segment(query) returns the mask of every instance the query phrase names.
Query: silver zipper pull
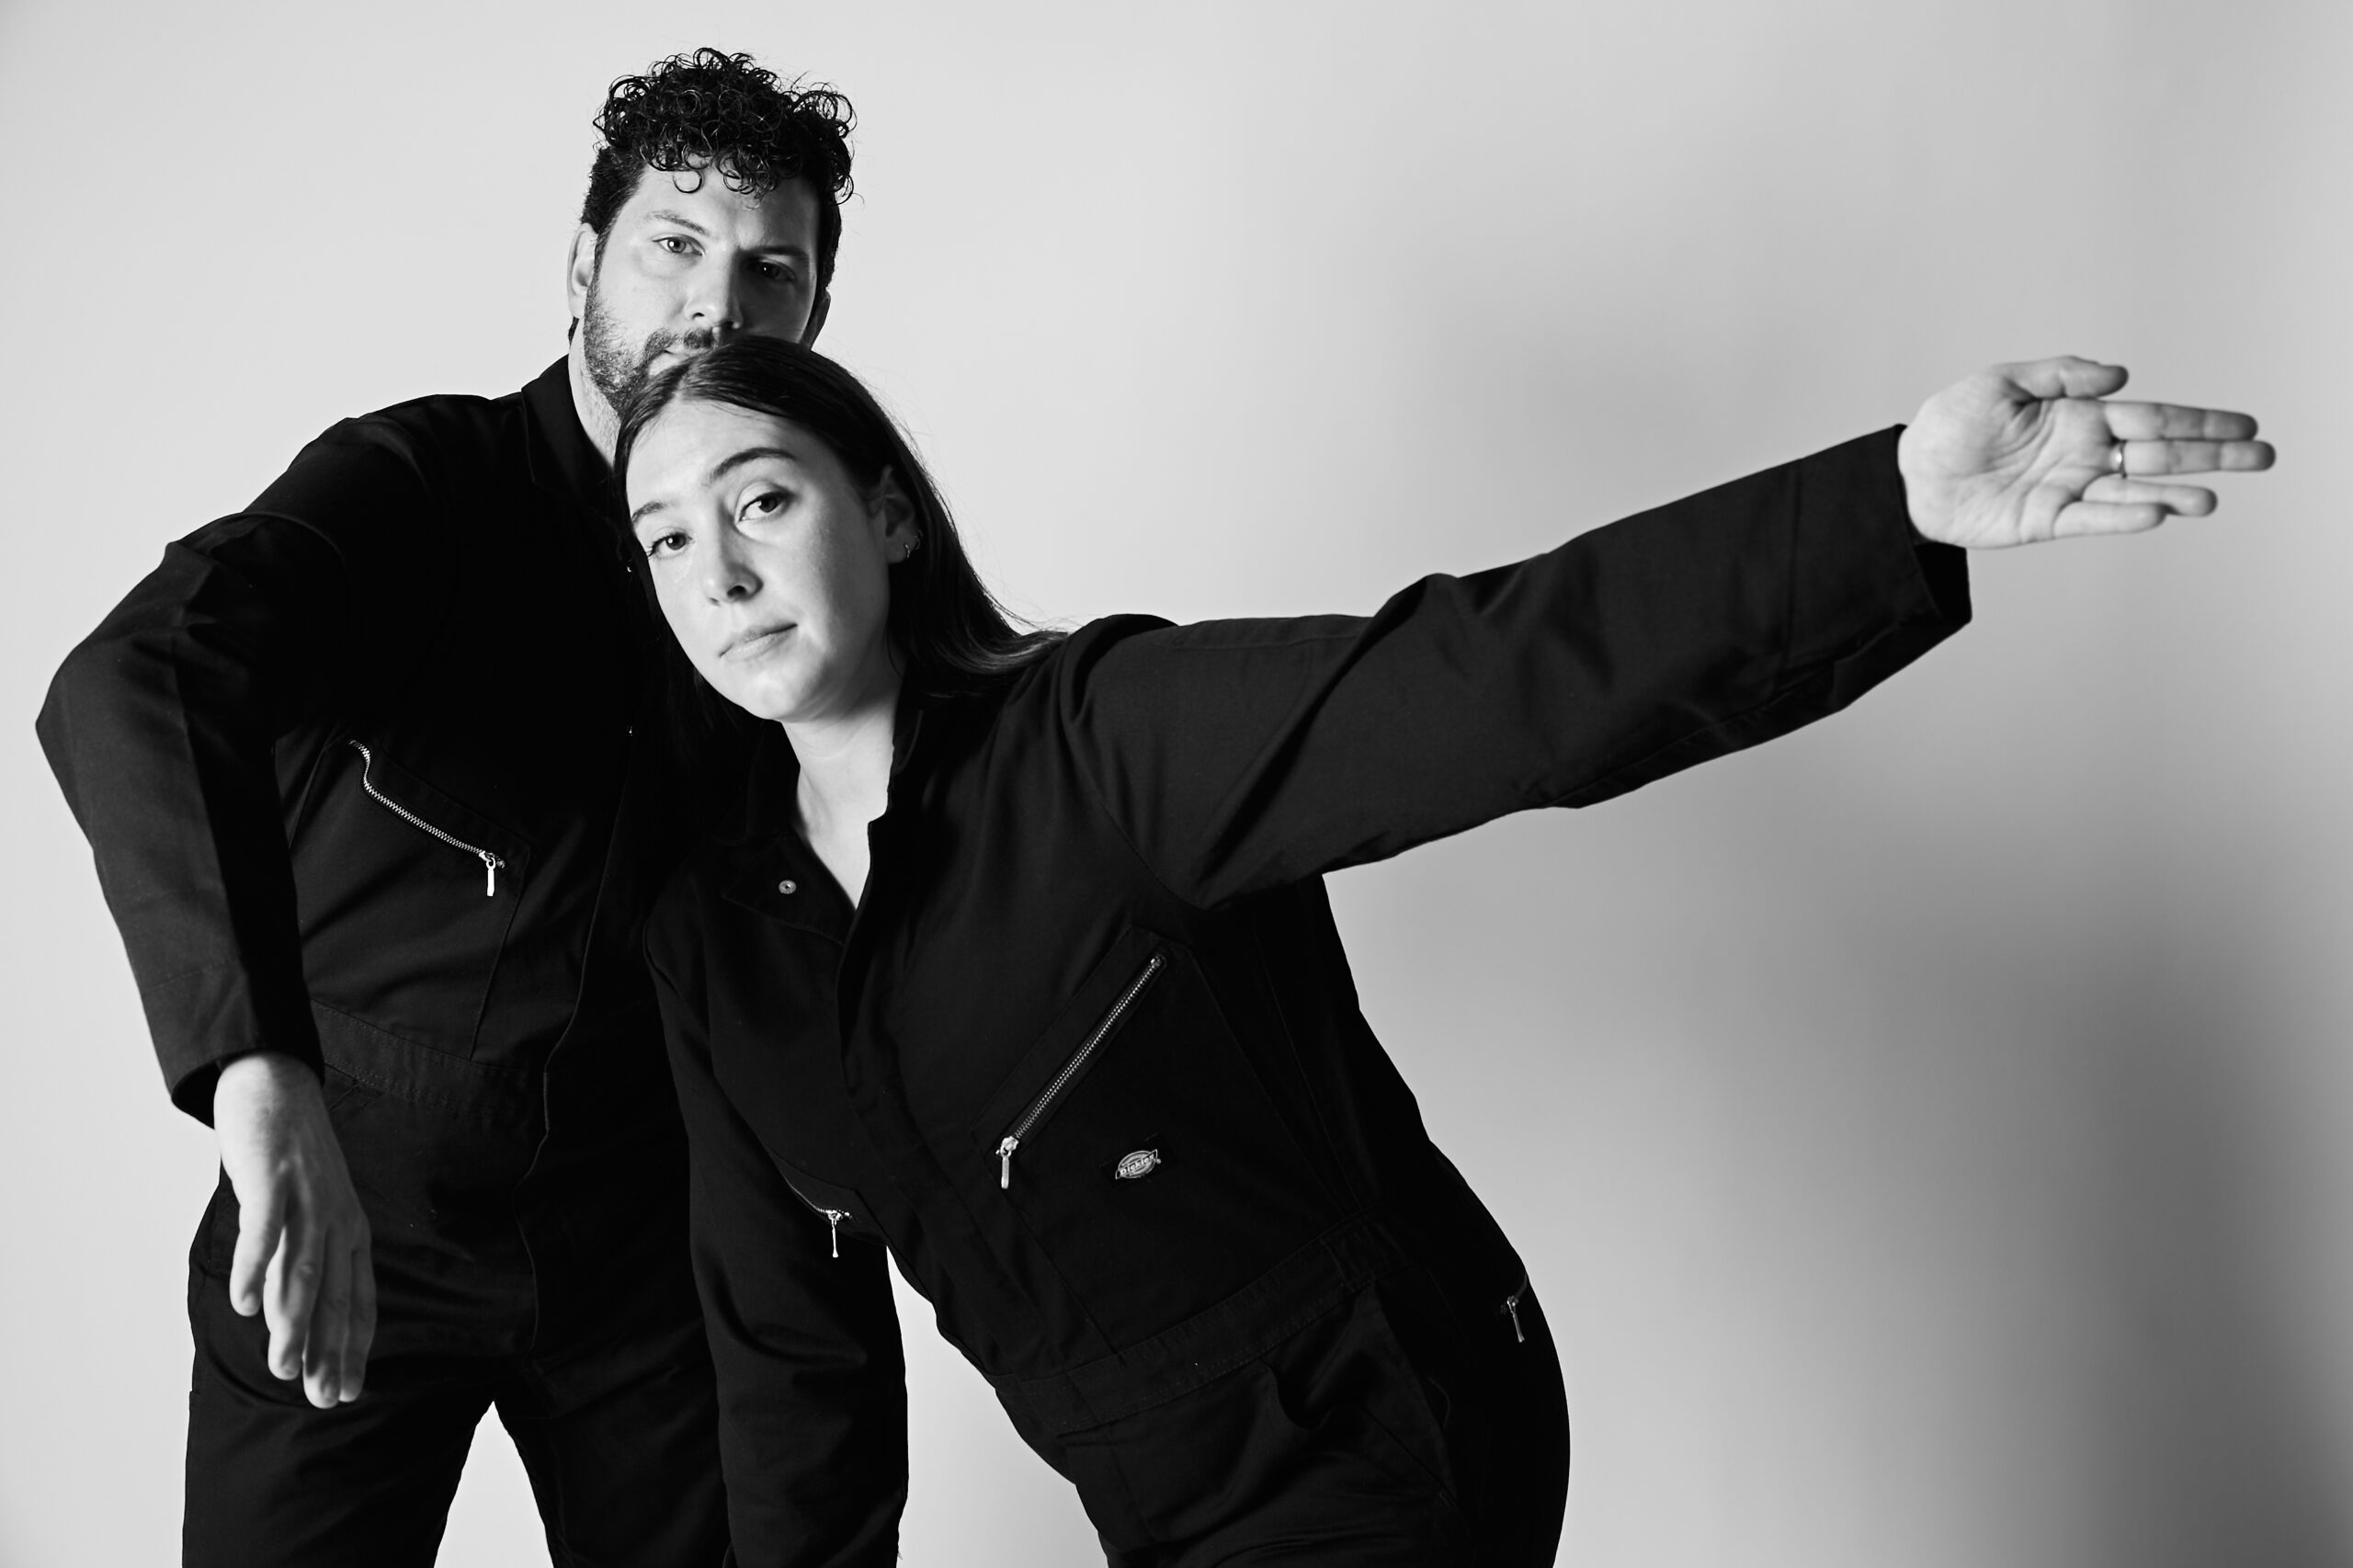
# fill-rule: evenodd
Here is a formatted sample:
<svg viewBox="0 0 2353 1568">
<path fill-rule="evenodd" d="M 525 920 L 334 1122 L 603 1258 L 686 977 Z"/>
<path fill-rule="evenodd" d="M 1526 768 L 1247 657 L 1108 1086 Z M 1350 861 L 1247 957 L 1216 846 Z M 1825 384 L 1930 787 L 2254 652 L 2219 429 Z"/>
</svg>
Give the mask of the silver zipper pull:
<svg viewBox="0 0 2353 1568">
<path fill-rule="evenodd" d="M 838 1260 L 838 1226 L 842 1220 L 847 1217 L 847 1211 L 828 1209 L 824 1212 L 829 1221 L 829 1231 L 831 1238 L 831 1256 Z"/>
<path fill-rule="evenodd" d="M 1009 1190 L 1011 1159 L 1019 1143 L 1019 1138 L 1008 1135 L 1001 1142 L 995 1153 L 1000 1161 L 1000 1188 Z"/>
<path fill-rule="evenodd" d="M 1518 1308 L 1527 1288 L 1523 1285 L 1521 1289 L 1505 1299 L 1500 1311 L 1507 1316 L 1514 1330 L 1516 1343 L 1525 1344 L 1525 1336 L 1518 1313 Z"/>
<path fill-rule="evenodd" d="M 477 852 L 485 869 L 485 896 L 495 896 L 495 875 L 501 862 L 497 856 L 486 850 Z"/>
</svg>

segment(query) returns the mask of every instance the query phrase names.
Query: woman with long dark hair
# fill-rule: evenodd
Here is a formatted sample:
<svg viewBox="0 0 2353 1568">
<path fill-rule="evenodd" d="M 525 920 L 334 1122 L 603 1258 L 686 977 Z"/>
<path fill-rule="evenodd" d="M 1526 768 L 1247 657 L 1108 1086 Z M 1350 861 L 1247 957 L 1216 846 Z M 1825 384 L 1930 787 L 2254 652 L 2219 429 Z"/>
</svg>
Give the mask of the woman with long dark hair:
<svg viewBox="0 0 2353 1568">
<path fill-rule="evenodd" d="M 1966 545 L 2144 528 L 2214 498 L 2154 475 L 2269 463 L 2243 415 L 2101 400 L 2124 374 L 2082 359 L 2000 368 L 1939 393 L 1908 431 L 1885 431 L 1596 531 L 1519 565 L 1412 585 L 1373 615 L 1199 623 L 1114 617 L 1058 638 L 1012 628 L 976 577 L 915 453 L 853 377 L 813 351 L 745 337 L 670 370 L 628 413 L 617 457 L 649 588 L 676 637 L 681 703 L 716 696 L 765 722 L 729 812 L 669 886 L 648 931 L 692 1153 L 695 1260 L 719 1374 L 734 1550 L 745 1564 L 891 1562 L 906 1477 L 903 1365 L 883 1250 L 934 1306 L 940 1330 L 989 1378 L 1021 1437 L 1077 1487 L 1113 1562 L 1550 1563 L 1561 1524 L 1569 1449 L 1562 1380 L 1544 1311 L 1509 1243 L 1421 1125 L 1412 1096 L 1362 1019 L 1319 878 L 1525 807 L 1587 804 L 1833 712 L 1967 621 Z"/>
</svg>

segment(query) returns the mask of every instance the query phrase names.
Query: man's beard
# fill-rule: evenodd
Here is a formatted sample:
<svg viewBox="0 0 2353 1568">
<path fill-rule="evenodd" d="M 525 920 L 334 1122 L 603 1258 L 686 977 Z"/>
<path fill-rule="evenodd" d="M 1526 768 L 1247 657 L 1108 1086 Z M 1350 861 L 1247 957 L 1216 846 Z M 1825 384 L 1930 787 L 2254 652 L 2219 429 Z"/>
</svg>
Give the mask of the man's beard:
<svg viewBox="0 0 2353 1568">
<path fill-rule="evenodd" d="M 582 323 L 584 354 L 590 378 L 618 415 L 621 415 L 654 376 L 654 361 L 664 353 L 681 347 L 697 354 L 712 347 L 717 338 L 706 328 L 681 335 L 666 331 L 655 331 L 632 348 L 622 330 L 606 308 L 599 290 L 591 288 Z"/>
</svg>

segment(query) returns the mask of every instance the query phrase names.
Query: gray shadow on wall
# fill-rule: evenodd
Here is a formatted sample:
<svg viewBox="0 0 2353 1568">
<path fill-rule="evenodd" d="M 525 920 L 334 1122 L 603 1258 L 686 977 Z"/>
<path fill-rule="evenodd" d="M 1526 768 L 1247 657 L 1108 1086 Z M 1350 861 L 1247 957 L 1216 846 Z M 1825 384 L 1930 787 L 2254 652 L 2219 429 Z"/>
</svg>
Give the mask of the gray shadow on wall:
<svg viewBox="0 0 2353 1568">
<path fill-rule="evenodd" d="M 2075 1053 L 2083 1064 L 2081 1121 L 2100 1135 L 2101 1187 L 2089 1209 L 2097 1227 L 2084 1238 L 2092 1271 L 2117 1309 L 2113 1392 L 2097 1445 L 2081 1456 L 2083 1483 L 2096 1498 L 2105 1562 L 2152 1568 L 2249 1562 L 2275 1568 L 2337 1568 L 2353 1560 L 2345 1482 L 2325 1389 L 2294 1325 L 2292 1233 L 2276 1111 L 2285 1087 L 2259 1045 L 2278 1025 L 2278 991 L 2249 971 L 2250 933 L 2217 933 L 2219 947 L 2177 931 L 2130 942 L 2121 960 L 2070 987 L 2054 1048 Z"/>
<path fill-rule="evenodd" d="M 1813 847 L 1845 864 L 1826 870 L 1879 906 L 1857 932 L 1856 972 L 1880 974 L 1902 998 L 1949 996 L 1977 1038 L 1957 1047 L 2009 1058 L 1993 1068 L 2012 1091 L 2057 1096 L 2062 1105 L 2014 1102 L 2006 1111 L 2075 1143 L 2026 1179 L 2040 1210 L 1995 1221 L 2057 1233 L 2063 1280 L 2083 1317 L 2065 1377 L 2070 1428 L 2045 1446 L 2081 1562 L 2117 1568 L 2206 1568 L 2220 1563 L 2336 1568 L 2353 1562 L 2353 1517 L 2327 1346 L 2296 1290 L 2315 1272 L 2301 1251 L 2323 1243 L 2296 1140 L 2312 1120 L 2288 1114 L 2302 1076 L 2290 1059 L 2300 1031 L 2297 976 L 2282 972 L 2264 921 L 2283 918 L 2262 864 L 2163 813 L 2110 822 L 2070 872 L 1981 822 L 1947 835 L 1828 831 Z"/>
</svg>

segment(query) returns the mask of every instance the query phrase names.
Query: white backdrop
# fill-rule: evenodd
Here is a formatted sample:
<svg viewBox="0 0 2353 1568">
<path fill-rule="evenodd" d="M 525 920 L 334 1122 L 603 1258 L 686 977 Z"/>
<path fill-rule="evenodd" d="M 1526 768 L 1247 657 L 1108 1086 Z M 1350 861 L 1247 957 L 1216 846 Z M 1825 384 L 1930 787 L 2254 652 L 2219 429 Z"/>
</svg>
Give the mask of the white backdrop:
<svg viewBox="0 0 2353 1568">
<path fill-rule="evenodd" d="M 828 347 L 871 379 L 913 426 L 1007 596 L 1041 617 L 1364 609 L 1415 575 L 1509 560 L 1610 517 L 1904 417 L 1929 391 L 1987 360 L 2074 351 L 2130 363 L 2147 394 L 2255 409 L 2285 453 L 2278 473 L 2228 483 L 2219 519 L 1977 562 L 1979 626 L 1837 722 L 1588 812 L 1516 819 L 1334 884 L 1369 1007 L 1448 1147 L 1520 1242 L 1562 1340 L 1579 1446 L 1563 1559 L 1594 1568 L 2337 1565 L 2353 1560 L 2353 1074 L 2343 588 L 2353 557 L 2332 469 L 2349 423 L 2353 14 L 2341 1 L 1619 0 L 1553 4 L 450 4 L 381 6 L 13 0 L 0 6 L 0 470 L 13 548 L 0 680 L 7 1084 L 0 1120 L 0 1563 L 114 1565 L 173 1560 L 187 1366 L 183 1255 L 212 1178 L 209 1136 L 166 1107 L 113 929 L 28 728 L 50 671 L 170 539 L 245 501 L 333 418 L 426 392 L 508 390 L 563 349 L 562 264 L 605 84 L 665 52 L 710 41 L 841 83 L 864 119 Z M 982 1566 L 1087 1561 L 1084 1517 L 912 1313 L 918 1436 L 906 1561 Z M 480 1438 L 443 1561 L 510 1564 L 541 1554 L 520 1470 L 494 1424 Z"/>
</svg>

